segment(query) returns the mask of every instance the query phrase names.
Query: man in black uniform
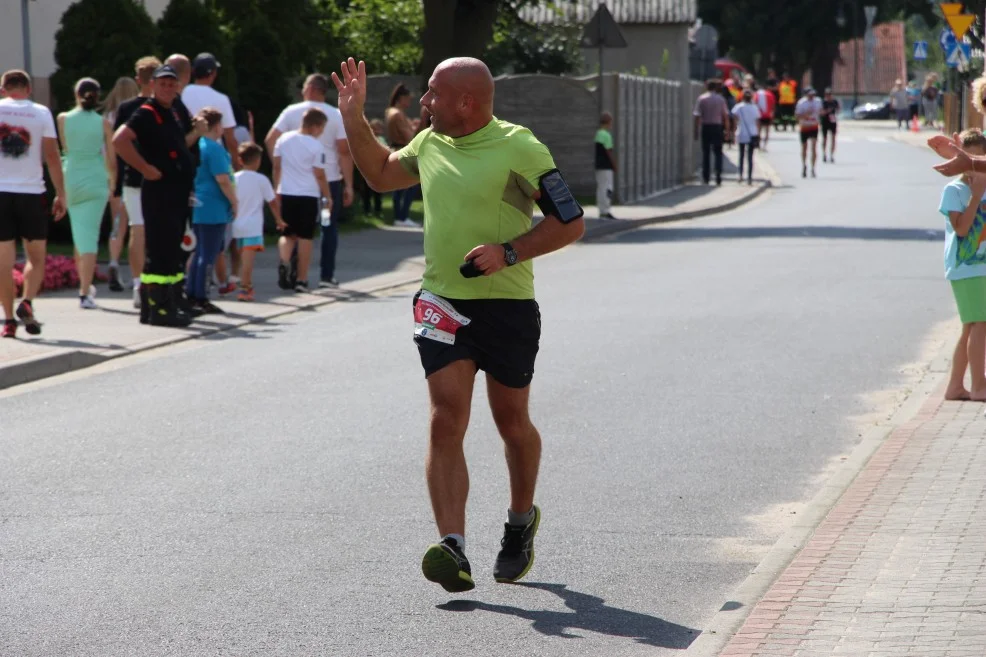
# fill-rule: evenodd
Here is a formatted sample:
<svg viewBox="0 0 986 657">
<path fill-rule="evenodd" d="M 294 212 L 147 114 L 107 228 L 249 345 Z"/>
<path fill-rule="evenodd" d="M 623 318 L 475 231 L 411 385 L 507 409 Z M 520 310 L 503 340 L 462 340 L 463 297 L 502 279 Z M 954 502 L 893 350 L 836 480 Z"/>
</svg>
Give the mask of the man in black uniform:
<svg viewBox="0 0 986 657">
<path fill-rule="evenodd" d="M 172 67 L 164 65 L 153 74 L 153 97 L 135 111 L 129 120 L 114 134 L 113 145 L 120 157 L 143 176 L 141 202 L 145 223 L 146 258 L 141 280 L 141 321 L 147 321 L 153 325 L 188 326 L 192 319 L 180 309 L 180 291 L 184 276 L 181 244 L 186 222 L 195 173 L 195 161 L 188 147 L 190 119 L 185 125 L 174 103 L 179 91 L 178 75 Z"/>
</svg>

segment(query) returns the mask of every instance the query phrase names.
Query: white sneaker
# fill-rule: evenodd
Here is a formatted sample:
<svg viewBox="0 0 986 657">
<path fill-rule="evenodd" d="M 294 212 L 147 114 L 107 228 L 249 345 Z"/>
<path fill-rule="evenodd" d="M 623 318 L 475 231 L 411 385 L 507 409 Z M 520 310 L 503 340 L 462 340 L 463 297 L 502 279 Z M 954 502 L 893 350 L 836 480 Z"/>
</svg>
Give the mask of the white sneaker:
<svg viewBox="0 0 986 657">
<path fill-rule="evenodd" d="M 228 278 L 229 283 L 238 286 L 241 282 L 241 281 L 240 277 L 234 275 L 230 275 Z"/>
<path fill-rule="evenodd" d="M 98 307 L 90 294 L 80 299 L 80 309 L 95 309 Z"/>
<path fill-rule="evenodd" d="M 403 220 L 395 221 L 393 225 L 397 226 L 415 228 L 419 228 L 422 226 L 409 218 Z"/>
<path fill-rule="evenodd" d="M 134 286 L 133 289 L 133 305 L 135 309 L 140 309 L 141 305 L 140 290 L 140 286 Z"/>
<path fill-rule="evenodd" d="M 91 284 L 88 291 L 88 297 L 93 298 L 95 298 L 97 294 L 97 288 L 93 285 Z"/>
</svg>

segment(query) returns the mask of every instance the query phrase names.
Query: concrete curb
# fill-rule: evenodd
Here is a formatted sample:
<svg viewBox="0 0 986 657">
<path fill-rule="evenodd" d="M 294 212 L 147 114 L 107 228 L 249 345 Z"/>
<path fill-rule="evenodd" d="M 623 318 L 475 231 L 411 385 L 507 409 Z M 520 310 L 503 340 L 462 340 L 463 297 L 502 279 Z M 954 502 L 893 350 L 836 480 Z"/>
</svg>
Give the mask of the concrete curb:
<svg viewBox="0 0 986 657">
<path fill-rule="evenodd" d="M 810 540 L 818 526 L 822 523 L 869 461 L 893 431 L 913 418 L 931 396 L 937 392 L 948 374 L 948 353 L 954 348 L 946 343 L 932 360 L 921 379 L 887 422 L 871 427 L 863 433 L 860 441 L 845 460 L 825 482 L 822 488 L 806 505 L 795 524 L 776 542 L 767 555 L 735 591 L 730 599 L 683 654 L 689 657 L 718 657 L 758 603 Z"/>
<path fill-rule="evenodd" d="M 328 297 L 316 291 L 311 294 L 324 298 L 307 304 L 278 310 L 264 316 L 239 320 L 219 327 L 212 327 L 189 334 L 183 333 L 121 349 L 100 354 L 78 350 L 37 356 L 11 363 L 0 368 L 0 390 L 48 378 L 97 365 L 115 359 L 235 329 L 346 300 L 345 297 Z M 766 179 L 761 181 L 744 195 L 731 201 L 698 210 L 644 219 L 628 220 L 616 220 L 587 229 L 581 242 L 592 242 L 602 238 L 649 225 L 696 218 L 732 210 L 752 201 L 770 188 L 779 184 L 779 179 L 773 169 L 761 160 L 758 165 Z M 366 290 L 358 291 L 340 288 L 340 292 L 361 295 L 375 294 L 421 281 L 420 273 L 409 274 L 405 278 Z M 410 264 L 423 269 L 423 255 L 407 259 L 398 265 Z"/>
<path fill-rule="evenodd" d="M 101 364 L 118 358 L 180 343 L 256 324 L 304 311 L 309 311 L 354 297 L 375 294 L 408 285 L 421 280 L 420 274 L 409 272 L 407 276 L 366 290 L 347 290 L 341 287 L 339 296 L 329 296 L 314 291 L 310 294 L 321 298 L 313 299 L 311 303 L 276 310 L 267 315 L 239 319 L 218 327 L 198 327 L 195 333 L 180 333 L 121 349 L 108 351 L 101 354 L 78 350 L 36 356 L 13 362 L 0 368 L 0 390 L 52 377 Z"/>
<path fill-rule="evenodd" d="M 735 209 L 752 201 L 773 186 L 770 180 L 760 182 L 741 197 L 728 202 L 702 209 L 649 218 L 629 220 L 615 220 L 587 229 L 582 239 L 583 242 L 592 242 L 613 235 L 651 225 L 697 218 L 729 211 Z"/>
</svg>

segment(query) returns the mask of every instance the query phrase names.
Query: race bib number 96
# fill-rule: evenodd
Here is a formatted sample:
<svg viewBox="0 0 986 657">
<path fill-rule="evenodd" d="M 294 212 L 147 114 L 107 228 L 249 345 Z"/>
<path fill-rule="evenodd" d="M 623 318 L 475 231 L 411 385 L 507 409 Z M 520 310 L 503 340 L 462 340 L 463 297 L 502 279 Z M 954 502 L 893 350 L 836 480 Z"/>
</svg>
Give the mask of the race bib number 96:
<svg viewBox="0 0 986 657">
<path fill-rule="evenodd" d="M 445 300 L 426 291 L 422 291 L 419 296 L 414 306 L 415 336 L 429 339 L 448 344 L 455 344 L 455 335 L 458 329 L 469 324 L 471 320 L 457 312 L 452 305 Z"/>
</svg>

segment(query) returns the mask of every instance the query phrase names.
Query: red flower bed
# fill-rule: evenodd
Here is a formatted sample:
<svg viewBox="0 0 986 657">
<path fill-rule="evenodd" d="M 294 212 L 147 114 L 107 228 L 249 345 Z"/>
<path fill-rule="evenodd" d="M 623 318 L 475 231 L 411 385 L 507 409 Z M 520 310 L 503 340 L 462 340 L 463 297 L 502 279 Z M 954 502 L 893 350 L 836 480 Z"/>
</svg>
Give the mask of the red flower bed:
<svg viewBox="0 0 986 657">
<path fill-rule="evenodd" d="M 67 256 L 47 255 L 45 265 L 45 273 L 41 289 L 48 292 L 68 288 L 79 287 L 79 278 L 74 259 Z M 14 265 L 13 276 L 17 298 L 22 296 L 24 281 L 23 272 L 25 263 L 19 262 Z M 107 281 L 107 276 L 97 271 L 94 278 L 98 281 Z"/>
</svg>

